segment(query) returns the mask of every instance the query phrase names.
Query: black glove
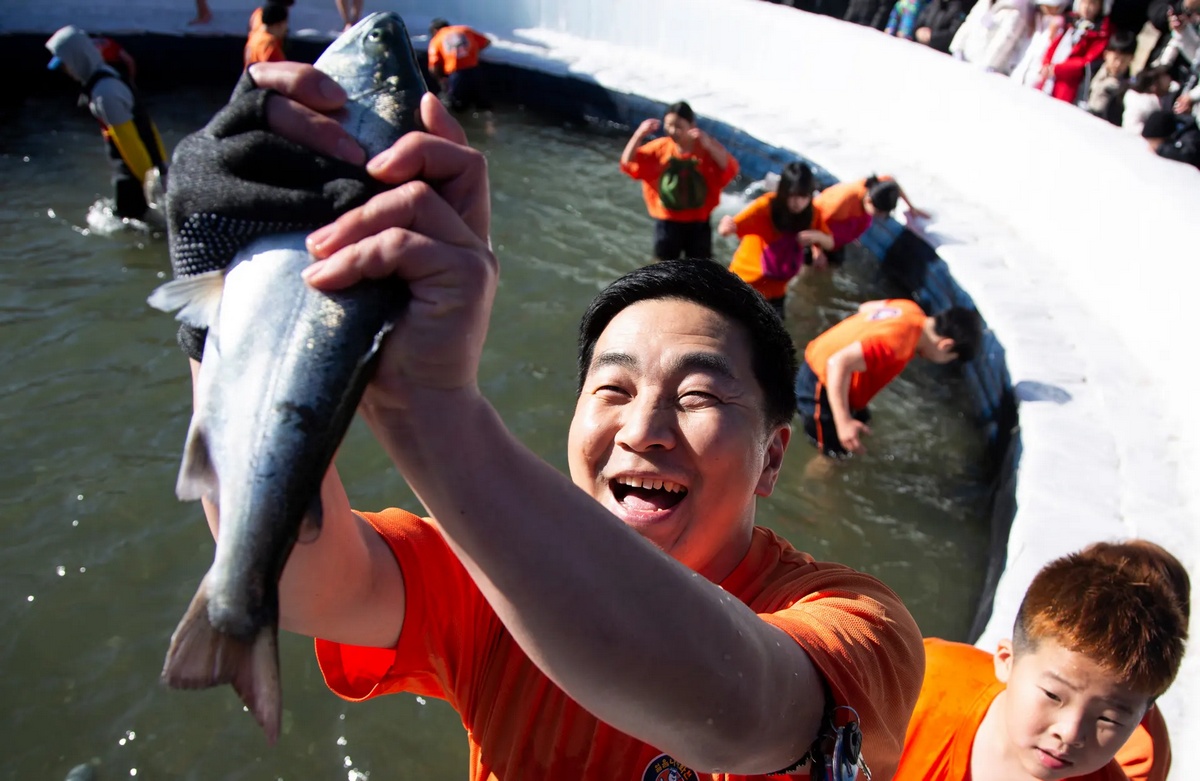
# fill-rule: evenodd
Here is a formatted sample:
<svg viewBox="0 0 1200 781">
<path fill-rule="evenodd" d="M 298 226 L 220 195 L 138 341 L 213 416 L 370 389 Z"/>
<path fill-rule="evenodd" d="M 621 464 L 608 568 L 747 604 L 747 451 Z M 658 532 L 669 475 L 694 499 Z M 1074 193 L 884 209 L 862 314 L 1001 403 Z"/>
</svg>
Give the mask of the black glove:
<svg viewBox="0 0 1200 781">
<path fill-rule="evenodd" d="M 271 91 L 257 88 L 248 74 L 242 76 L 229 101 L 203 129 L 184 138 L 174 149 L 167 192 L 168 243 L 174 276 L 178 279 L 228 267 L 238 251 L 260 237 L 278 233 L 314 230 L 333 221 L 338 215 L 360 205 L 385 188 L 361 167 L 316 153 L 268 131 L 265 108 Z M 199 361 L 204 342 L 204 330 L 185 325 L 180 328 L 179 341 L 186 354 Z"/>
</svg>

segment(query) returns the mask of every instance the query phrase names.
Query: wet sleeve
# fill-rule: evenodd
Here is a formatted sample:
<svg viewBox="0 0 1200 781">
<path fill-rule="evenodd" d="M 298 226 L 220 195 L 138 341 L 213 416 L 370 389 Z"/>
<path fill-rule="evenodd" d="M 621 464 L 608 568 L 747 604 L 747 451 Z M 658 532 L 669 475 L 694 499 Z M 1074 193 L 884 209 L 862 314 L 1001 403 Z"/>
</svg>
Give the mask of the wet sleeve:
<svg viewBox="0 0 1200 781">
<path fill-rule="evenodd" d="M 493 615 L 483 608 L 483 598 L 433 522 L 396 508 L 379 513 L 361 515 L 384 537 L 400 565 L 405 588 L 405 613 L 397 645 L 393 648 L 370 648 L 343 644 L 321 639 L 315 640 L 315 652 L 325 682 L 334 693 L 347 700 L 360 701 L 400 691 L 451 700 L 459 686 L 469 686 L 468 679 L 474 667 L 470 640 L 477 635 L 477 620 L 481 614 Z"/>
<path fill-rule="evenodd" d="M 926 664 L 920 630 L 898 596 L 876 579 L 843 566 L 824 564 L 803 580 L 804 597 L 781 611 L 761 616 L 794 638 L 804 649 L 826 680 L 835 704 L 850 706 L 857 712 L 864 737 L 863 756 L 875 778 L 892 779 L 902 753 L 907 725 L 918 698 Z"/>
</svg>

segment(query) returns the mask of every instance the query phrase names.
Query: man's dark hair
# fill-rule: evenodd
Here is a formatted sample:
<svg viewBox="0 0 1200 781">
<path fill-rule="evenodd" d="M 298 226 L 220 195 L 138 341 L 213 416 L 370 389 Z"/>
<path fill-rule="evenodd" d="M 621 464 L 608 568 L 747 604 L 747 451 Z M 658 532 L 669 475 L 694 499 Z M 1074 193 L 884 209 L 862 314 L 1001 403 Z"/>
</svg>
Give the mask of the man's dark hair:
<svg viewBox="0 0 1200 781">
<path fill-rule="evenodd" d="M 446 19 L 438 17 L 433 19 L 430 24 L 429 33 L 431 36 L 436 34 L 440 30 L 451 25 L 449 23 Z"/>
<path fill-rule="evenodd" d="M 983 332 L 982 319 L 976 310 L 970 308 L 955 306 L 934 315 L 934 330 L 939 337 L 949 338 L 954 341 L 954 352 L 960 361 L 971 361 L 978 351 L 982 340 Z"/>
<path fill-rule="evenodd" d="M 774 226 L 780 233 L 796 233 L 811 227 L 813 212 L 812 201 L 798 214 L 791 212 L 787 202 L 789 197 L 794 196 L 811 197 L 814 189 L 814 175 L 810 166 L 800 161 L 793 161 L 784 166 L 776 190 L 776 197 L 771 201 L 770 208 L 771 219 Z"/>
<path fill-rule="evenodd" d="M 669 114 L 674 114 L 680 118 L 690 123 L 695 123 L 695 115 L 693 110 L 687 102 L 679 101 L 668 106 L 664 113 L 664 117 Z"/>
<path fill-rule="evenodd" d="M 264 26 L 268 26 L 288 20 L 289 14 L 287 5 L 275 2 L 269 2 L 262 6 L 261 21 Z"/>
<path fill-rule="evenodd" d="M 774 310 L 761 295 L 722 265 L 706 260 L 667 260 L 641 267 L 617 279 L 595 297 L 582 317 L 579 330 L 577 393 L 581 391 L 591 365 L 596 341 L 612 319 L 631 305 L 644 300 L 676 299 L 697 303 L 743 326 L 747 331 L 752 351 L 751 363 L 755 377 L 764 393 L 764 417 L 768 427 L 788 423 L 796 412 L 795 381 L 798 366 L 795 346 Z"/>
<path fill-rule="evenodd" d="M 888 179 L 882 179 L 872 176 L 867 181 L 867 194 L 876 210 L 884 214 L 890 214 L 895 208 L 897 204 L 900 190 L 899 186 L 895 181 Z"/>
</svg>

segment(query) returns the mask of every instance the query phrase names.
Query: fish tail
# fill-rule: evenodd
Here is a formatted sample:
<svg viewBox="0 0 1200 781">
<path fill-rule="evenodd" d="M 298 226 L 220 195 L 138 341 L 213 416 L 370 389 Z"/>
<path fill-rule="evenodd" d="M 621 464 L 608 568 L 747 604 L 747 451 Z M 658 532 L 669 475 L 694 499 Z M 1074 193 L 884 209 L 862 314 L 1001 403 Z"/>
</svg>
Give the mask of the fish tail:
<svg viewBox="0 0 1200 781">
<path fill-rule="evenodd" d="M 173 688 L 190 689 L 206 688 L 226 683 L 232 686 L 263 729 L 270 744 L 274 744 L 280 731 L 281 715 L 281 694 L 276 625 L 272 623 L 262 627 L 248 640 L 222 632 L 212 625 L 208 613 L 208 596 L 203 582 L 172 636 L 161 677 L 164 682 Z"/>
</svg>

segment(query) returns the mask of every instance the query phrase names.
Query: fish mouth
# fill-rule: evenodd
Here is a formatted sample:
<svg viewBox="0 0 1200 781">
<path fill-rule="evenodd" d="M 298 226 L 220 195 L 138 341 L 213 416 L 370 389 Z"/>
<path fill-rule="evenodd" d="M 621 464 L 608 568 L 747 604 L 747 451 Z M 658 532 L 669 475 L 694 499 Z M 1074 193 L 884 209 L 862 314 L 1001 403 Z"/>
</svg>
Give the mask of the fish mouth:
<svg viewBox="0 0 1200 781">
<path fill-rule="evenodd" d="M 680 483 L 657 476 L 641 475 L 622 475 L 609 480 L 609 488 L 617 505 L 627 512 L 640 515 L 667 512 L 679 505 L 688 494 L 688 489 Z"/>
</svg>

